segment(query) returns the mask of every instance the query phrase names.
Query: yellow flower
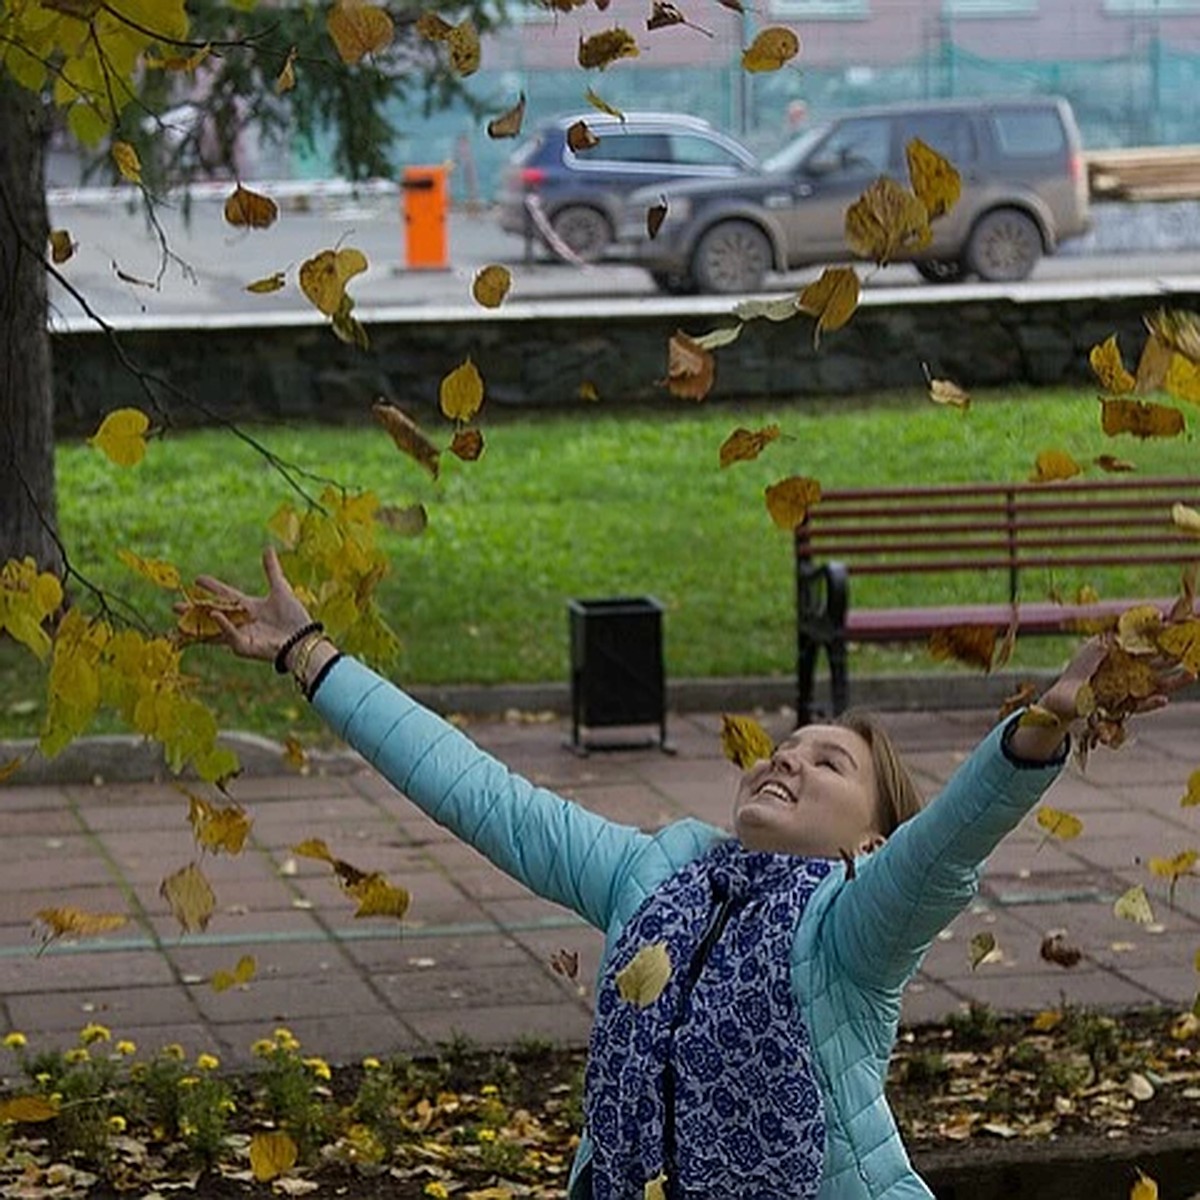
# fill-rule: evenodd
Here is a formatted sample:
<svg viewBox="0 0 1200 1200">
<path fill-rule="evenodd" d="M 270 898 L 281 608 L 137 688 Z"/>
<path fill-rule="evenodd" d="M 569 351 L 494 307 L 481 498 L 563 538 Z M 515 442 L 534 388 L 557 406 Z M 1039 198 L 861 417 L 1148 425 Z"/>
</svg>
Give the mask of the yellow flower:
<svg viewBox="0 0 1200 1200">
<path fill-rule="evenodd" d="M 221 1099 L 218 1107 L 220 1112 L 229 1114 L 237 1111 L 237 1106 L 235 1101 L 230 1097 L 225 1097 Z"/>
<path fill-rule="evenodd" d="M 162 1048 L 161 1053 L 164 1058 L 174 1059 L 178 1061 L 184 1061 L 187 1056 L 184 1047 L 178 1043 L 171 1043 Z"/>
<path fill-rule="evenodd" d="M 108 1121 L 109 1129 L 116 1134 L 123 1134 L 128 1126 L 125 1118 L 119 1115 L 112 1115 Z"/>
<path fill-rule="evenodd" d="M 445 1184 L 435 1180 L 427 1183 L 423 1190 L 424 1195 L 431 1198 L 431 1200 L 448 1200 L 450 1194 Z"/>
<path fill-rule="evenodd" d="M 273 1036 L 276 1043 L 280 1048 L 289 1051 L 294 1051 L 299 1049 L 300 1044 L 291 1031 L 285 1027 L 279 1027 L 274 1030 Z"/>
<path fill-rule="evenodd" d="M 100 1041 L 111 1041 L 111 1031 L 106 1027 L 97 1023 L 89 1023 L 80 1032 L 79 1038 L 81 1043 L 85 1045 Z"/>
<path fill-rule="evenodd" d="M 117 1042 L 115 1046 L 115 1052 L 120 1055 L 127 1056 L 133 1056 L 137 1051 L 137 1046 L 133 1041 L 125 1039 Z"/>
<path fill-rule="evenodd" d="M 89 1061 L 90 1055 L 86 1047 L 76 1047 L 65 1052 L 63 1056 L 65 1062 L 73 1065 Z"/>
<path fill-rule="evenodd" d="M 491 1143 L 496 1140 L 497 1134 L 495 1130 L 486 1127 L 479 1130 L 477 1134 L 478 1141 L 482 1143 Z"/>
<path fill-rule="evenodd" d="M 214 1055 L 207 1053 L 202 1053 L 197 1056 L 195 1064 L 197 1069 L 203 1071 L 212 1071 L 217 1069 L 220 1065 L 220 1060 Z"/>
<path fill-rule="evenodd" d="M 188 1075 L 180 1078 L 177 1085 L 181 1088 L 188 1088 L 193 1087 L 199 1083 L 199 1077 L 192 1075 Z"/>
<path fill-rule="evenodd" d="M 322 1059 L 318 1057 L 310 1057 L 302 1060 L 304 1065 L 313 1071 L 317 1078 L 326 1081 L 331 1080 L 332 1076 L 331 1070 L 328 1064 Z"/>
<path fill-rule="evenodd" d="M 3 1043 L 6 1048 L 15 1050 L 24 1048 L 27 1044 L 27 1037 L 22 1033 L 14 1030 L 5 1036 Z"/>
<path fill-rule="evenodd" d="M 381 1069 L 382 1064 L 378 1058 L 370 1056 L 362 1060 L 362 1064 L 363 1069 L 368 1071 Z"/>
<path fill-rule="evenodd" d="M 195 1129 L 194 1125 L 186 1118 L 181 1118 L 178 1123 L 178 1127 L 180 1134 L 186 1137 L 194 1133 Z"/>
<path fill-rule="evenodd" d="M 480 1093 L 482 1097 L 495 1096 L 499 1095 L 499 1089 L 497 1085 L 491 1084 L 486 1084 L 481 1089 Z"/>
<path fill-rule="evenodd" d="M 266 1039 L 258 1039 L 252 1044 L 251 1049 L 252 1054 L 257 1057 L 268 1057 L 275 1052 L 276 1047 L 273 1041 Z"/>
<path fill-rule="evenodd" d="M 35 1075 L 35 1082 L 44 1087 L 51 1081 L 51 1075 L 47 1072 L 40 1072 Z"/>
</svg>

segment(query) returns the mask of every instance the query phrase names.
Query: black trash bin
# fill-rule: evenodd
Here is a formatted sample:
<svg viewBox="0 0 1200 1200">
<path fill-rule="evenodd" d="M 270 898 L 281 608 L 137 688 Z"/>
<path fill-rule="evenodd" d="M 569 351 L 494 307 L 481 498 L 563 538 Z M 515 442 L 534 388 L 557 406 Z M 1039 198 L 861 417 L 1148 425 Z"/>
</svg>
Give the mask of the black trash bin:
<svg viewBox="0 0 1200 1200">
<path fill-rule="evenodd" d="M 619 597 L 568 601 L 571 653 L 572 748 L 581 752 L 590 749 L 622 749 L 656 744 L 666 751 L 665 690 L 662 644 L 662 605 L 652 597 Z M 656 724 L 658 737 L 637 741 L 583 742 L 580 730 Z"/>
</svg>

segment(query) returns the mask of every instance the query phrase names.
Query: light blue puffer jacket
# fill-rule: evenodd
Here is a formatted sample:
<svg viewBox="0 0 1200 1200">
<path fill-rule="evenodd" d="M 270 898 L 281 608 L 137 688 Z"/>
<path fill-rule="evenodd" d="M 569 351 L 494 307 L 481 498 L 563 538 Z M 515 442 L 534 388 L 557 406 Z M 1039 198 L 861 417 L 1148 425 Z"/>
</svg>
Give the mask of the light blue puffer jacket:
<svg viewBox="0 0 1200 1200">
<path fill-rule="evenodd" d="M 935 801 L 893 833 L 884 846 L 857 864 L 856 878 L 847 881 L 845 865 L 838 863 L 814 893 L 795 931 L 791 968 L 795 996 L 811 1035 L 827 1118 L 827 1146 L 820 1200 L 910 1200 L 932 1196 L 910 1165 L 883 1094 L 886 1071 L 900 1013 L 901 993 L 931 942 L 975 894 L 981 864 L 1000 839 L 1016 825 L 1058 774 L 1061 764 L 1021 764 L 1006 755 L 998 727 L 988 735 Z M 606 957 L 627 920 L 658 885 L 727 834 L 698 820 L 681 820 L 652 835 L 606 820 L 514 774 L 447 723 L 366 667 L 347 657 L 333 666 L 318 691 L 313 704 L 334 730 L 419 807 L 538 895 L 567 906 L 606 934 Z M 592 1152 L 585 1135 L 571 1173 L 570 1200 L 589 1200 L 579 1177 Z"/>
</svg>

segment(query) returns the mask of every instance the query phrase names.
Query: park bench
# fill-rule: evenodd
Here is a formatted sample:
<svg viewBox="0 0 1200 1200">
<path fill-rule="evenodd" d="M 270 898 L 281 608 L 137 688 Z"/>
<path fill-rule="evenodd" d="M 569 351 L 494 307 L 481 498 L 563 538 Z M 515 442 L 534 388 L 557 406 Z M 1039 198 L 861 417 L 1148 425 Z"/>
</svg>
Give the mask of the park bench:
<svg viewBox="0 0 1200 1200">
<path fill-rule="evenodd" d="M 847 644 L 926 640 L 936 631 L 967 625 L 991 626 L 1004 633 L 1015 623 L 1017 636 L 1077 634 L 1083 623 L 1115 617 L 1133 604 L 1155 602 L 1133 585 L 1130 597 L 1082 604 L 1049 595 L 1079 569 L 1184 566 L 1200 561 L 1200 543 L 1173 526 L 1169 512 L 1174 502 L 1200 506 L 1200 478 L 1134 478 L 1124 476 L 1074 482 L 922 486 L 824 491 L 795 532 L 798 627 L 797 723 L 813 721 L 815 674 L 822 648 L 829 663 L 832 713 L 841 713 L 849 704 Z M 850 580 L 882 575 L 915 577 L 923 592 L 920 604 L 901 607 L 852 607 Z M 983 592 L 990 602 L 957 602 Z M 1174 600 L 1170 596 L 1160 601 L 1164 611 Z"/>
</svg>

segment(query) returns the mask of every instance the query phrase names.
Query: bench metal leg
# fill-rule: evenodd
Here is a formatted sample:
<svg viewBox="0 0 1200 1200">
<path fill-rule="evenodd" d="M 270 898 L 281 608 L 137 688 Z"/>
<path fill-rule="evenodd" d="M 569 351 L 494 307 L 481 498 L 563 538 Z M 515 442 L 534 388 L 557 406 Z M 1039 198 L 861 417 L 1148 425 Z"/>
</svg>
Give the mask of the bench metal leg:
<svg viewBox="0 0 1200 1200">
<path fill-rule="evenodd" d="M 845 641 L 841 639 L 836 639 L 827 646 L 828 657 L 830 666 L 832 711 L 835 716 L 845 711 L 849 704 L 849 690 L 847 660 L 847 649 Z"/>
<path fill-rule="evenodd" d="M 820 649 L 818 642 L 806 637 L 801 637 L 798 650 L 797 685 L 797 727 L 812 723 L 814 718 L 813 705 L 815 686 L 815 675 Z"/>
</svg>

